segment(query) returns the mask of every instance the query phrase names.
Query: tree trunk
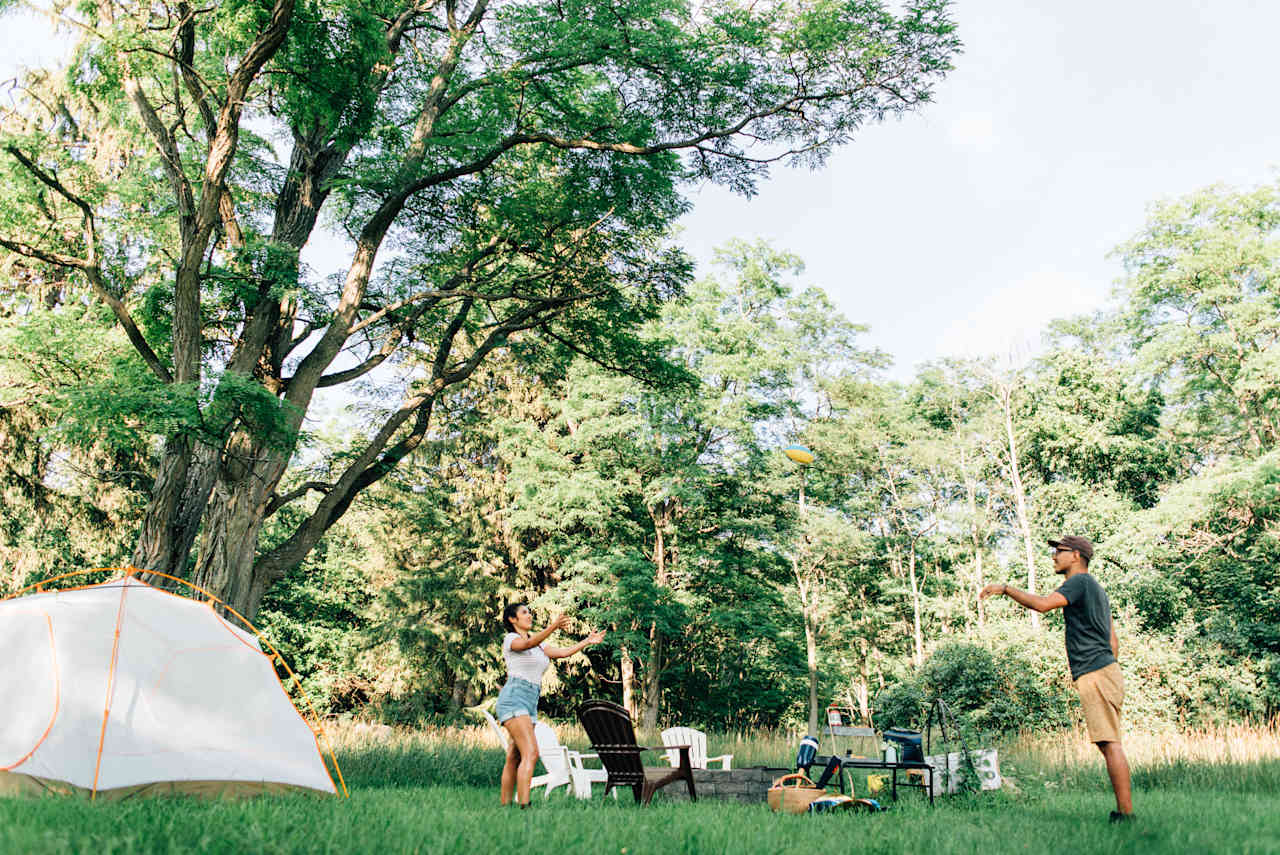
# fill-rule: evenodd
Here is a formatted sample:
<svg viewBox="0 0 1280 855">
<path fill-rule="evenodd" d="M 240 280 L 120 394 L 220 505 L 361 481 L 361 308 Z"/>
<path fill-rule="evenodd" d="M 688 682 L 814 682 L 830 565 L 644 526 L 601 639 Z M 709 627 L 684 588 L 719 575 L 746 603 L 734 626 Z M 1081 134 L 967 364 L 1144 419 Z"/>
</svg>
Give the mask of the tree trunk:
<svg viewBox="0 0 1280 855">
<path fill-rule="evenodd" d="M 816 640 L 816 625 L 810 608 L 803 606 L 808 674 L 809 715 L 808 720 L 808 734 L 818 736 L 819 715 L 818 704 L 818 660 Z"/>
<path fill-rule="evenodd" d="M 655 624 L 650 631 L 650 654 L 643 672 L 643 711 L 640 726 L 654 731 L 657 727 L 660 709 L 662 654 L 662 639 Z"/>
<path fill-rule="evenodd" d="M 450 697 L 449 708 L 449 712 L 455 714 L 460 711 L 465 701 L 467 686 L 467 681 L 461 678 L 454 678 Z"/>
<path fill-rule="evenodd" d="M 175 543 L 177 539 L 174 524 L 187 482 L 187 476 L 190 465 L 190 440 L 185 435 L 170 436 L 166 441 L 148 504 L 142 516 L 138 538 L 132 560 L 134 565 L 140 569 L 162 571 L 171 574 L 175 556 Z"/>
<path fill-rule="evenodd" d="M 916 553 L 913 542 L 910 549 L 908 560 L 908 569 L 912 596 L 913 616 L 914 661 L 917 669 L 923 665 L 923 645 L 921 623 L 921 611 L 920 594 L 916 571 Z"/>
<path fill-rule="evenodd" d="M 132 561 L 134 566 L 144 570 L 160 572 L 185 579 L 189 557 L 199 531 L 216 476 L 221 450 L 208 444 L 196 443 L 188 437 L 173 437 L 167 442 L 154 484 L 151 499 L 144 513 Z M 143 573 L 142 580 L 163 587 L 171 587 L 173 583 L 161 577 L 150 577 Z"/>
<path fill-rule="evenodd" d="M 976 583 L 974 587 L 973 594 L 975 601 L 975 605 L 978 629 L 981 631 L 984 626 L 984 609 L 982 600 L 979 595 L 983 586 L 983 577 L 982 554 L 980 550 L 975 552 L 975 569 Z"/>
<path fill-rule="evenodd" d="M 263 521 L 262 504 L 254 499 L 257 491 L 241 482 L 230 484 L 220 478 L 212 496 L 201 541 L 200 553 L 193 580 L 196 585 L 212 593 L 249 620 L 253 620 L 270 581 L 262 574 L 255 573 L 254 562 L 258 538 Z"/>
<path fill-rule="evenodd" d="M 1027 575 L 1027 589 L 1029 593 L 1036 594 L 1036 578 L 1032 536 L 1024 486 L 1020 476 L 1016 438 L 1012 420 L 1012 386 L 1002 386 L 1000 391 L 1008 446 L 1010 479 L 1015 499 L 1015 509 L 1024 541 Z M 1031 626 L 1038 628 L 1040 624 L 1039 613 L 1029 609 Z"/>
<path fill-rule="evenodd" d="M 973 551 L 974 577 L 973 591 L 977 626 L 981 631 L 984 621 L 982 600 L 977 596 L 984 584 L 983 571 L 983 538 L 984 528 L 979 517 L 976 497 L 977 487 L 976 479 L 969 472 L 966 449 L 961 444 L 960 451 L 961 470 L 965 482 L 966 498 L 970 516 L 970 538 Z"/>
<path fill-rule="evenodd" d="M 620 651 L 620 671 L 622 690 L 622 704 L 633 720 L 638 720 L 638 709 L 636 703 L 636 697 L 634 681 L 634 661 L 627 646 L 623 645 Z"/>
<path fill-rule="evenodd" d="M 643 685 L 642 700 L 643 704 L 642 727 L 656 729 L 660 711 L 661 683 L 661 672 L 663 665 L 663 638 L 656 622 L 650 625 L 650 653 L 643 672 Z M 655 583 L 657 588 L 666 588 L 668 583 L 667 548 L 665 538 L 665 530 L 671 519 L 672 509 L 669 502 L 664 501 L 659 508 L 649 509 L 654 526 L 655 537 L 652 557 L 655 569 Z"/>
<path fill-rule="evenodd" d="M 860 717 L 860 721 L 867 723 L 872 722 L 869 704 L 869 686 L 866 673 L 862 672 L 859 676 L 853 683 L 853 693 L 858 709 Z"/>
</svg>

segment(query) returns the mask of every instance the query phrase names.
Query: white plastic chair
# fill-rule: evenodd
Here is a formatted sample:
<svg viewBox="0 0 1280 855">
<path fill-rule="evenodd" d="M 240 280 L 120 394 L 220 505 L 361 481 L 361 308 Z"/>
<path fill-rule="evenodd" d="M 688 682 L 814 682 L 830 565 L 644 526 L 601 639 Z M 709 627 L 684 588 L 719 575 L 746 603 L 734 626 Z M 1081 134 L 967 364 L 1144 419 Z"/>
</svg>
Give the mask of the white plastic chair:
<svg viewBox="0 0 1280 855">
<path fill-rule="evenodd" d="M 491 714 L 486 710 L 479 710 L 497 737 L 504 752 L 508 750 L 509 746 L 508 734 Z"/>
<path fill-rule="evenodd" d="M 545 785 L 544 798 L 548 798 L 553 789 L 565 785 L 572 785 L 572 794 L 581 799 L 589 799 L 591 795 L 591 783 L 607 781 L 607 772 L 603 769 L 591 769 L 586 767 L 584 760 L 599 757 L 594 754 L 587 754 L 574 751 L 560 744 L 554 728 L 544 722 L 538 721 L 535 725 L 534 731 L 540 759 L 547 774 L 534 777 L 531 781 L 531 790 Z M 509 749 L 509 737 L 507 732 L 487 710 L 480 710 L 483 716 L 497 737 L 505 752 Z"/>
<path fill-rule="evenodd" d="M 690 745 L 690 765 L 695 769 L 709 769 L 708 762 L 719 762 L 724 770 L 731 769 L 732 754 L 728 754 L 707 758 L 707 741 L 705 733 L 692 728 L 682 727 L 675 727 L 662 731 L 661 736 L 664 746 Z M 673 768 L 679 765 L 679 750 L 668 750 L 666 754 L 667 760 Z"/>
<path fill-rule="evenodd" d="M 584 761 L 591 759 L 598 760 L 598 755 L 593 753 L 579 752 L 561 745 L 553 728 L 539 721 L 535 726 L 535 736 L 538 741 L 540 754 L 545 758 L 549 756 L 555 758 L 564 757 L 576 796 L 581 799 L 589 799 L 591 795 L 591 784 L 596 783 L 606 783 L 608 778 L 607 770 L 588 768 Z M 616 788 L 613 793 L 615 800 L 617 796 Z M 561 762 L 556 758 L 555 763 Z"/>
</svg>

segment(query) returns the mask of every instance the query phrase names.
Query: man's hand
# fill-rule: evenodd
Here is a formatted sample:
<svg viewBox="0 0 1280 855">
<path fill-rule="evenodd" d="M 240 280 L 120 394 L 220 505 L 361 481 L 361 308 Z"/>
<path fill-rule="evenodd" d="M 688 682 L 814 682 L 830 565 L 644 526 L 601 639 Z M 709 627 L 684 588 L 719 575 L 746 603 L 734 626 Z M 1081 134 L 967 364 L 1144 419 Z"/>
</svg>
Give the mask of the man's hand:
<svg viewBox="0 0 1280 855">
<path fill-rule="evenodd" d="M 993 583 L 984 587 L 979 594 L 979 599 L 985 599 L 991 596 L 1004 594 L 1007 586 L 1002 583 Z"/>
</svg>

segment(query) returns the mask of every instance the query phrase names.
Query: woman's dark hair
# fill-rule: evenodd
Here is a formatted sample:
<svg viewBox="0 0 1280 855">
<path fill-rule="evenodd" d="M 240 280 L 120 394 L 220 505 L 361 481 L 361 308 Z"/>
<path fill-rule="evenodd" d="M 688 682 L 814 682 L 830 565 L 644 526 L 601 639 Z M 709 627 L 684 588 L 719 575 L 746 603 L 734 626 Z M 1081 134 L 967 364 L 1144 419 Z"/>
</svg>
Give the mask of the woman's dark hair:
<svg viewBox="0 0 1280 855">
<path fill-rule="evenodd" d="M 528 605 L 522 601 L 508 604 L 504 609 L 502 615 L 502 623 L 508 632 L 515 632 L 513 621 L 519 609 Z"/>
</svg>

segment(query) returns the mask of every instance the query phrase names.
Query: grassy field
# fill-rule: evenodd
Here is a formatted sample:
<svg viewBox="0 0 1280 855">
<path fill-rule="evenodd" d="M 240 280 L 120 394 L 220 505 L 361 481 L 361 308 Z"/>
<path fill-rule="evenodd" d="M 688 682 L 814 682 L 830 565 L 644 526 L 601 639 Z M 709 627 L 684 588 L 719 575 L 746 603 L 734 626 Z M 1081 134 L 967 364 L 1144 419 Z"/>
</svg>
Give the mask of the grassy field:
<svg viewBox="0 0 1280 855">
<path fill-rule="evenodd" d="M 1014 784 L 1002 792 L 940 800 L 932 810 L 916 793 L 907 793 L 892 810 L 873 815 L 773 816 L 767 808 L 704 801 L 695 804 L 659 803 L 642 810 L 626 799 L 582 802 L 558 795 L 526 812 L 498 806 L 496 781 L 501 757 L 485 731 L 451 729 L 395 735 L 376 743 L 349 733 L 339 734 L 343 767 L 353 795 L 347 801 L 292 795 L 239 802 L 163 799 L 107 804 L 64 799 L 0 800 L 0 853 L 53 852 L 132 853 L 136 852 L 393 853 L 407 852 L 654 853 L 891 852 L 935 855 L 982 852 L 1280 853 L 1280 743 L 1274 730 L 1236 730 L 1176 736 L 1132 737 L 1130 743 L 1138 821 L 1119 827 L 1105 821 L 1113 803 L 1097 753 L 1075 735 L 1020 739 L 1001 746 L 1002 770 Z M 791 751 L 790 737 L 752 738 L 731 734 L 711 737 L 712 752 L 733 751 L 736 765 L 787 765 Z M 564 727 L 564 741 L 581 744 L 581 733 Z"/>
</svg>

